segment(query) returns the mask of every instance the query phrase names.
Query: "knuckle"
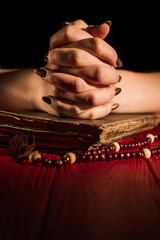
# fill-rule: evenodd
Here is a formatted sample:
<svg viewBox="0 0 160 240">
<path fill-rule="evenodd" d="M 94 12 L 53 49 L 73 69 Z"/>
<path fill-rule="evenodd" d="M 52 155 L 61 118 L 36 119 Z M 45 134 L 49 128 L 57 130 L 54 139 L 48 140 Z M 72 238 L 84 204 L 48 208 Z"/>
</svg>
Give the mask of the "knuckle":
<svg viewBox="0 0 160 240">
<path fill-rule="evenodd" d="M 100 52 L 101 47 L 100 49 L 100 47 L 101 39 L 97 37 L 93 38 L 91 40 L 91 49 L 98 55 Z"/>
<path fill-rule="evenodd" d="M 76 105 L 72 105 L 70 109 L 70 112 L 75 115 L 76 115 L 80 114 L 80 110 L 79 109 Z"/>
<path fill-rule="evenodd" d="M 74 81 L 74 88 L 75 92 L 79 93 L 83 91 L 84 87 L 83 80 L 81 78 L 77 77 L 76 77 Z"/>
<path fill-rule="evenodd" d="M 63 31 L 64 39 L 68 42 L 72 41 L 71 40 L 71 39 L 73 32 L 73 26 L 69 25 L 67 25 L 64 29 L 63 27 Z"/>
<path fill-rule="evenodd" d="M 79 50 L 77 49 L 75 49 L 70 55 L 70 59 L 71 63 L 75 66 L 78 66 L 80 64 L 81 60 L 81 55 Z"/>
<path fill-rule="evenodd" d="M 95 70 L 94 75 L 95 79 L 99 82 L 101 82 L 101 79 L 103 79 L 103 68 L 99 65 L 95 67 Z"/>
<path fill-rule="evenodd" d="M 91 119 L 96 119 L 97 118 L 96 114 L 94 110 L 92 110 L 88 113 L 88 117 L 86 118 L 93 120 Z"/>
<path fill-rule="evenodd" d="M 93 106 L 97 105 L 97 99 L 95 94 L 93 93 L 91 93 L 87 95 L 86 99 L 86 103 L 89 105 Z"/>
</svg>

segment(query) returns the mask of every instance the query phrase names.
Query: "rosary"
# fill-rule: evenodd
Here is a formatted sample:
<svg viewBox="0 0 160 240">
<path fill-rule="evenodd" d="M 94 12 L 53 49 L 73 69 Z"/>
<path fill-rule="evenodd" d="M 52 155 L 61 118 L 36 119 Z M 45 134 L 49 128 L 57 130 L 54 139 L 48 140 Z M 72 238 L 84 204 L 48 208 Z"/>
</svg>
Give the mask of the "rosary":
<svg viewBox="0 0 160 240">
<path fill-rule="evenodd" d="M 138 140 L 126 143 L 116 142 L 111 143 L 113 144 L 103 146 L 98 149 L 94 149 L 73 153 L 75 152 L 69 152 L 63 155 L 55 154 L 48 154 L 41 153 L 35 149 L 35 138 L 33 137 L 31 142 L 28 136 L 20 134 L 13 137 L 10 141 L 10 145 L 16 155 L 19 162 L 23 163 L 38 164 L 49 167 L 53 166 L 58 167 L 62 165 L 69 164 L 84 162 L 108 161 L 115 160 L 119 160 L 126 159 L 124 160 L 133 159 L 148 159 L 152 157 L 152 156 L 156 156 L 160 155 L 160 147 L 152 148 L 152 144 L 160 141 L 160 135 L 147 134 L 145 139 Z"/>
</svg>

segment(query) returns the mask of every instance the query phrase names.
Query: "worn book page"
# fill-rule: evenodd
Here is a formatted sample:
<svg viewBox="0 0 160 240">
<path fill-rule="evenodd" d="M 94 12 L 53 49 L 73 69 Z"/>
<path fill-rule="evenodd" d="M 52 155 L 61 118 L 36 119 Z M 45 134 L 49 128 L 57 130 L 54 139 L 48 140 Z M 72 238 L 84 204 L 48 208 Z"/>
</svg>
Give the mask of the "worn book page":
<svg viewBox="0 0 160 240">
<path fill-rule="evenodd" d="M 30 112 L 16 113 L 12 112 L 0 111 L 0 127 L 3 128 L 10 129 L 19 130 L 31 133 L 38 137 L 43 136 L 44 138 L 51 137 L 55 143 L 55 148 L 59 150 L 62 148 L 69 150 L 75 149 L 82 150 L 94 147 L 96 148 L 104 144 L 107 144 L 124 138 L 153 128 L 157 126 L 160 122 L 160 115 L 150 114 L 111 114 L 102 119 L 92 120 L 82 120 L 67 118 L 60 118 L 41 112 Z"/>
</svg>

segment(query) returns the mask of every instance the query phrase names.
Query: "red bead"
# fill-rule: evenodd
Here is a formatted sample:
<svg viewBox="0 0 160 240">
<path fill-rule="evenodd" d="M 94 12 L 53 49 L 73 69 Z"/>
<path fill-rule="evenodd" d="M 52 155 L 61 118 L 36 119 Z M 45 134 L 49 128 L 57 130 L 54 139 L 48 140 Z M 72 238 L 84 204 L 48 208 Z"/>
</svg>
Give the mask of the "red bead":
<svg viewBox="0 0 160 240">
<path fill-rule="evenodd" d="M 107 152 L 106 151 L 106 150 L 103 146 L 101 149 L 102 154 L 103 153 Z"/>
<path fill-rule="evenodd" d="M 132 158 L 136 158 L 136 153 L 135 152 L 131 152 L 131 156 Z"/>
<path fill-rule="evenodd" d="M 114 154 L 113 157 L 114 160 L 117 160 L 118 159 L 118 155 L 116 154 Z"/>
<path fill-rule="evenodd" d="M 79 155 L 79 161 L 85 162 L 86 160 L 86 156 L 82 153 L 80 154 Z"/>
<path fill-rule="evenodd" d="M 132 143 L 131 146 L 132 149 L 136 148 L 135 147 L 135 143 Z"/>
<path fill-rule="evenodd" d="M 124 153 L 120 153 L 119 155 L 119 159 L 124 159 L 125 157 Z"/>
<path fill-rule="evenodd" d="M 108 158 L 107 156 L 108 160 L 113 160 L 113 158 L 112 154 L 108 154 Z"/>
<path fill-rule="evenodd" d="M 128 148 L 128 144 L 124 144 L 124 149 L 127 150 Z"/>
<path fill-rule="evenodd" d="M 128 149 L 132 149 L 132 144 L 130 142 L 128 145 Z"/>
<path fill-rule="evenodd" d="M 115 146 L 111 145 L 110 144 L 109 148 L 111 152 L 114 150 L 115 150 Z"/>
<path fill-rule="evenodd" d="M 99 161 L 99 155 L 98 154 L 94 154 L 93 157 L 93 161 Z"/>
<path fill-rule="evenodd" d="M 92 155 L 88 155 L 86 158 L 87 161 L 89 162 L 93 161 L 93 156 Z"/>
<path fill-rule="evenodd" d="M 126 159 L 130 159 L 131 157 L 131 155 L 128 151 L 126 154 Z"/>
<path fill-rule="evenodd" d="M 142 146 L 140 141 L 138 141 L 137 144 L 138 148 L 142 148 L 140 147 Z"/>
<path fill-rule="evenodd" d="M 93 156 L 95 154 L 96 156 L 97 152 L 94 148 L 92 151 Z"/>
<path fill-rule="evenodd" d="M 101 161 L 105 161 L 106 159 L 106 158 L 105 154 L 102 154 L 102 152 L 99 156 L 99 157 Z"/>
<path fill-rule="evenodd" d="M 120 143 L 120 150 L 123 150 L 124 146 L 124 144 L 122 143 Z"/>
<path fill-rule="evenodd" d="M 97 153 L 100 154 L 102 153 L 101 149 L 97 149 Z"/>
</svg>

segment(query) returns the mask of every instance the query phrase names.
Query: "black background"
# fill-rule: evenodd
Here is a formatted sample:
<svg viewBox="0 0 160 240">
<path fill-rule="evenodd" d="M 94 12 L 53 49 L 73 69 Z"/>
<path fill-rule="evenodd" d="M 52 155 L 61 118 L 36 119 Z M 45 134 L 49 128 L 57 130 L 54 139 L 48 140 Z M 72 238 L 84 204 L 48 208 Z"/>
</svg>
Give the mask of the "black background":
<svg viewBox="0 0 160 240">
<path fill-rule="evenodd" d="M 88 1 L 83 2 L 81 1 L 63 2 L 47 1 L 36 3 L 23 2 L 20 4 L 2 4 L 0 10 L 1 10 L 0 19 L 1 26 L 0 41 L 0 63 L 2 67 L 35 67 L 44 65 L 43 58 L 48 49 L 49 37 L 55 32 L 61 28 L 61 22 L 66 21 L 72 21 L 80 18 L 84 20 L 89 24 L 100 24 L 110 19 L 113 23 L 110 34 L 106 39 L 116 50 L 123 63 L 125 68 L 138 71 L 144 71 L 159 70 L 160 68 L 159 58 L 160 50 L 160 36 L 159 32 L 160 26 L 160 16 L 159 3 L 149 2 L 142 2 L 128 1 L 124 3 L 119 1 L 102 1 Z"/>
</svg>

